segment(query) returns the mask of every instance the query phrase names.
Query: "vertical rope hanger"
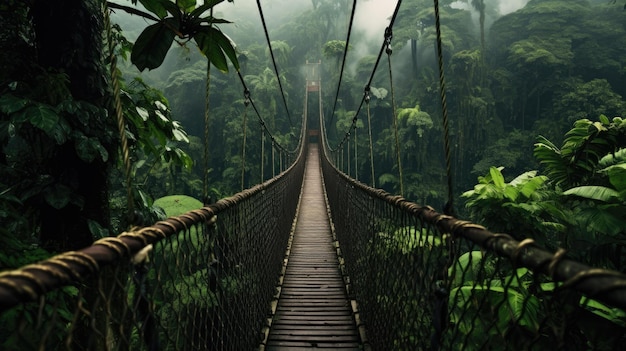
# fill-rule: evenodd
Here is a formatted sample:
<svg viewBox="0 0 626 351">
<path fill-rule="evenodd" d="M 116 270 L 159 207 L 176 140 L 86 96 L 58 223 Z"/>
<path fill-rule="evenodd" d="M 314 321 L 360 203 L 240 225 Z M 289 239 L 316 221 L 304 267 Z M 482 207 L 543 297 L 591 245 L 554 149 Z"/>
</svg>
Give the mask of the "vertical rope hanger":
<svg viewBox="0 0 626 351">
<path fill-rule="evenodd" d="M 350 159 L 350 132 L 348 132 L 348 137 L 346 140 L 346 152 L 348 155 L 347 159 L 346 166 L 348 169 L 348 177 L 349 177 L 353 176 L 350 173 L 350 166 L 352 165 L 352 161 Z"/>
<path fill-rule="evenodd" d="M 275 148 L 276 146 L 274 142 L 274 138 L 272 136 L 272 178 L 276 177 L 276 161 L 275 156 L 276 158 L 275 152 Z"/>
<path fill-rule="evenodd" d="M 373 151 L 372 132 L 371 119 L 370 106 L 369 104 L 371 99 L 370 94 L 370 88 L 368 85 L 365 89 L 365 101 L 367 108 L 368 129 L 369 139 L 369 149 L 370 159 L 371 177 L 371 181 L 372 187 L 375 187 L 375 175 L 374 170 Z"/>
<path fill-rule="evenodd" d="M 354 171 L 355 177 L 354 175 L 355 180 L 358 180 L 358 156 L 357 133 L 356 116 L 354 119 L 354 125 L 355 123 L 354 130 Z"/>
<path fill-rule="evenodd" d="M 205 91 L 205 102 L 204 125 L 204 140 L 203 163 L 203 204 L 208 205 L 210 201 L 208 195 L 208 178 L 209 156 L 209 116 L 210 94 L 210 73 L 211 63 L 207 56 L 206 82 Z M 213 17 L 213 7 L 210 10 L 210 16 Z"/>
<path fill-rule="evenodd" d="M 386 47 L 385 51 L 387 54 L 388 60 L 388 64 L 390 83 L 390 88 L 392 108 L 394 130 L 396 150 L 396 160 L 398 167 L 399 175 L 400 191 L 400 195 L 403 196 L 404 194 L 403 175 L 403 171 L 401 162 L 400 147 L 397 122 L 395 98 L 391 64 L 391 57 L 392 51 L 391 47 L 392 31 L 391 27 L 387 27 L 385 30 L 385 37 Z"/>
<path fill-rule="evenodd" d="M 440 83 L 440 92 L 443 118 L 444 140 L 444 148 L 446 163 L 446 170 L 448 193 L 448 199 L 443 210 L 445 214 L 454 216 L 454 201 L 452 175 L 449 133 L 449 120 L 448 115 L 444 72 L 440 17 L 438 0 L 434 0 L 434 4 L 436 35 L 436 40 L 438 64 Z M 450 281 L 448 273 L 449 267 L 453 266 L 457 259 L 458 253 L 454 243 L 454 237 L 450 236 L 447 242 L 449 254 L 447 260 L 441 269 L 441 280 L 436 284 L 434 292 L 436 304 L 433 313 L 433 321 L 439 321 L 434 324 L 435 331 L 432 337 L 432 343 L 431 348 L 434 350 L 439 350 L 443 333 L 447 327 L 448 305 L 450 286 Z"/>
<path fill-rule="evenodd" d="M 120 93 L 120 85 L 117 67 L 117 57 L 115 54 L 115 48 L 116 44 L 113 38 L 109 9 L 106 1 L 103 1 L 103 9 L 110 63 L 110 75 L 113 86 L 114 110 L 116 116 L 118 129 L 120 136 L 127 194 L 128 219 L 129 223 L 133 222 L 134 204 L 134 199 L 132 187 L 132 168 L 126 130 L 125 120 L 123 114 Z"/>
<path fill-rule="evenodd" d="M 245 175 L 245 164 L 246 150 L 247 128 L 247 115 L 248 107 L 250 103 L 250 92 L 246 87 L 244 90 L 244 105 L 245 105 L 243 117 L 243 131 L 242 152 L 241 175 L 241 190 L 243 191 L 245 188 L 245 181 L 244 183 Z"/>
<path fill-rule="evenodd" d="M 448 193 L 448 200 L 444 207 L 444 213 L 450 215 L 454 215 L 454 194 L 452 174 L 451 158 L 449 134 L 449 120 L 448 115 L 446 93 L 444 71 L 440 20 L 439 7 L 439 0 L 434 0 L 434 4 L 436 33 L 436 38 L 440 84 L 440 92 L 442 108 L 444 136 L 444 148 L 446 163 L 446 170 Z"/>
<path fill-rule="evenodd" d="M 260 174 L 261 176 L 260 183 L 264 183 L 264 157 L 265 149 L 264 151 L 265 145 L 265 127 L 264 122 L 260 122 L 261 126 L 261 134 L 262 132 L 261 139 L 261 147 L 260 168 Z"/>
</svg>

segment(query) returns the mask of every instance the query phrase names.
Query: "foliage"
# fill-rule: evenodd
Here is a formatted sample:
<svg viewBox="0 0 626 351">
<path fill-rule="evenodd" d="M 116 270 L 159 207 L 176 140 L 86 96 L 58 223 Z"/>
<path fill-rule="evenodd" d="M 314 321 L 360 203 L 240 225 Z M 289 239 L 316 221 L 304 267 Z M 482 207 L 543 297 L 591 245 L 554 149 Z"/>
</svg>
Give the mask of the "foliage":
<svg viewBox="0 0 626 351">
<path fill-rule="evenodd" d="M 473 219 L 490 226 L 492 230 L 509 232 L 519 237 L 529 236 L 550 247 L 560 246 L 570 249 L 570 255 L 596 265 L 622 270 L 626 262 L 622 253 L 626 224 L 625 209 L 626 203 L 625 192 L 626 162 L 624 129 L 626 125 L 620 116 L 610 120 L 602 115 L 596 123 L 586 119 L 576 121 L 573 128 L 567 133 L 562 147 L 558 148 L 546 138 L 540 136 L 535 146 L 535 156 L 545 168 L 546 176 L 538 176 L 536 171 L 524 173 L 510 183 L 505 182 L 499 168 L 491 167 L 489 175 L 479 178 L 479 184 L 463 194 Z"/>
<path fill-rule="evenodd" d="M 228 71 L 228 59 L 238 71 L 239 65 L 234 46 L 230 39 L 219 30 L 215 25 L 231 22 L 211 16 L 203 16 L 205 12 L 210 10 L 224 0 L 213 0 L 206 2 L 202 5 L 196 7 L 196 1 L 189 0 L 172 2 L 168 0 L 132 0 L 134 5 L 139 1 L 151 14 L 143 11 L 109 2 L 109 7 L 120 9 L 153 21 L 158 22 L 145 28 L 134 43 L 131 55 L 131 60 L 140 70 L 157 68 L 161 65 L 174 40 L 183 45 L 193 39 L 200 50 L 216 68 L 224 72 Z"/>
<path fill-rule="evenodd" d="M 513 348 L 545 350 L 553 349 L 557 344 L 569 349 L 584 350 L 589 348 L 606 350 L 613 349 L 620 341 L 620 331 L 626 321 L 626 314 L 621 309 L 613 309 L 597 301 L 561 290 L 560 285 L 533 274 L 529 269 L 512 267 L 501 259 L 479 251 L 469 251 L 462 254 L 448 270 L 448 276 L 451 281 L 451 288 L 448 300 L 449 305 L 451 328 L 444 338 L 444 343 L 448 342 L 447 337 L 456 340 L 460 337 L 464 339 L 463 350 L 491 349 L 496 350 L 508 350 Z M 558 331 L 565 321 L 576 318 L 577 324 L 569 323 L 566 332 Z M 459 346 L 455 343 L 449 346 Z"/>
<path fill-rule="evenodd" d="M 626 122 L 620 117 L 616 117 L 611 121 L 602 114 L 599 121 L 593 122 L 587 119 L 578 120 L 574 124 L 574 128 L 569 131 L 561 148 L 557 147 L 544 137 L 539 137 L 534 150 L 535 156 L 546 169 L 547 176 L 557 185 L 566 188 L 580 185 L 597 183 L 604 176 L 597 169 L 599 161 L 604 157 L 626 147 Z"/>
<path fill-rule="evenodd" d="M 556 244 L 559 237 L 567 228 L 562 222 L 566 215 L 559 206 L 554 194 L 546 188 L 547 177 L 538 175 L 536 170 L 525 172 L 509 182 L 505 182 L 502 172 L 502 168 L 490 167 L 489 174 L 478 178 L 479 182 L 473 189 L 465 192 L 462 196 L 467 198 L 466 205 L 470 210 L 471 218 L 495 231 L 503 231 L 512 234 L 520 240 L 526 237 L 534 237 L 541 244 L 552 246 Z"/>
<path fill-rule="evenodd" d="M 399 121 L 403 122 L 404 125 L 408 126 L 412 126 L 416 128 L 418 137 L 422 137 L 425 130 L 431 129 L 433 126 L 433 122 L 430 116 L 427 112 L 421 111 L 419 105 L 415 105 L 415 108 L 402 108 L 398 109 L 397 117 Z"/>
</svg>

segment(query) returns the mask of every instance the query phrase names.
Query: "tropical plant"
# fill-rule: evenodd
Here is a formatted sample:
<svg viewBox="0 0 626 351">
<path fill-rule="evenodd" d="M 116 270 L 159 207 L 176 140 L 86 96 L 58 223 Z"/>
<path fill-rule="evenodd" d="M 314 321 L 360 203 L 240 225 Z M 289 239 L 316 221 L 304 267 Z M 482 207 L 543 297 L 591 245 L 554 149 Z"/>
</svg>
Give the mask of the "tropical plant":
<svg viewBox="0 0 626 351">
<path fill-rule="evenodd" d="M 541 243 L 551 246 L 558 245 L 567 227 L 562 224 L 566 215 L 558 204 L 553 193 L 546 186 L 547 177 L 538 175 L 536 171 L 525 172 L 509 182 L 505 182 L 502 172 L 502 168 L 491 167 L 488 175 L 479 177 L 479 183 L 471 190 L 465 192 L 462 196 L 466 198 L 466 206 L 470 211 L 470 216 L 479 223 L 489 226 L 491 230 L 509 232 L 520 240 L 526 237 L 534 237 Z"/>
<path fill-rule="evenodd" d="M 574 127 L 567 133 L 563 146 L 559 148 L 544 137 L 539 137 L 535 147 L 534 155 L 546 169 L 546 175 L 557 185 L 566 189 L 576 186 L 601 182 L 606 175 L 598 172 L 599 161 L 608 154 L 613 154 L 622 148 L 626 147 L 626 120 L 616 116 L 611 122 L 606 116 L 600 115 L 599 121 L 593 122 L 588 119 L 582 119 L 575 122 Z"/>
<path fill-rule="evenodd" d="M 220 31 L 216 24 L 231 23 L 223 19 L 213 17 L 212 13 L 205 17 L 205 13 L 224 0 L 213 0 L 205 1 L 203 5 L 196 6 L 196 0 L 178 0 L 174 2 L 167 0 L 131 0 L 133 4 L 141 3 L 150 13 L 130 7 L 108 2 L 110 8 L 123 10 L 131 14 L 138 15 L 155 23 L 145 28 L 136 40 L 131 53 L 131 60 L 140 71 L 157 68 L 161 65 L 173 42 L 183 45 L 193 39 L 200 50 L 217 69 L 228 72 L 228 59 L 238 71 L 239 65 L 234 46 L 230 39 Z"/>
<path fill-rule="evenodd" d="M 461 255 L 447 271 L 451 286 L 448 302 L 450 317 L 450 327 L 444 335 L 444 344 L 452 349 L 475 350 L 489 349 L 494 350 L 526 349 L 541 350 L 553 350 L 555 345 L 574 350 L 612 350 L 619 344 L 623 328 L 626 323 L 626 313 L 619 309 L 611 308 L 595 300 L 561 289 L 560 285 L 543 278 L 526 268 L 516 268 L 501 259 L 479 251 L 468 251 Z M 565 322 L 576 318 L 577 323 Z"/>
</svg>

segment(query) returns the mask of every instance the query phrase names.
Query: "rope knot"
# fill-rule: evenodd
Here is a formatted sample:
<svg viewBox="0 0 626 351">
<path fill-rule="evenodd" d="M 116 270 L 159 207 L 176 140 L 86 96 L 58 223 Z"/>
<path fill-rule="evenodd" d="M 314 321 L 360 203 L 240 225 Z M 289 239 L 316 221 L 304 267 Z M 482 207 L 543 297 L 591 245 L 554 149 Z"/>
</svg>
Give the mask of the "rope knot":
<svg viewBox="0 0 626 351">
<path fill-rule="evenodd" d="M 250 103 L 250 91 L 246 88 L 245 87 L 244 94 L 244 105 L 247 107 Z"/>
<path fill-rule="evenodd" d="M 386 47 L 385 51 L 387 55 L 391 55 L 392 54 L 391 41 L 393 36 L 391 27 L 387 27 L 385 30 L 385 34 L 384 35 L 385 39 Z"/>
</svg>

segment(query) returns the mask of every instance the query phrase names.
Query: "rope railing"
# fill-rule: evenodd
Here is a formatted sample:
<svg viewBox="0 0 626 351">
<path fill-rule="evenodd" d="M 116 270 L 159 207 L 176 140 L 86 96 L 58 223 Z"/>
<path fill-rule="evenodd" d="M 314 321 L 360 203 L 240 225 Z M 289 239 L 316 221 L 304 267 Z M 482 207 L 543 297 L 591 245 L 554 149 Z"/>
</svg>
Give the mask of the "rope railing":
<svg viewBox="0 0 626 351">
<path fill-rule="evenodd" d="M 293 221 L 303 176 L 305 155 L 302 150 L 297 160 L 289 169 L 268 181 L 211 205 L 138 229 L 100 240 L 82 250 L 64 253 L 39 263 L 0 273 L 0 350 L 247 350 L 255 348 L 262 339 L 262 331 L 267 322 Z"/>
<path fill-rule="evenodd" d="M 555 350 L 619 349 L 626 340 L 626 274 L 590 267 L 567 258 L 564 251 L 553 253 L 537 246 L 532 239 L 517 241 L 508 235 L 492 233 L 481 226 L 439 213 L 430 207 L 418 205 L 379 189 L 374 189 L 350 178 L 332 165 L 324 156 L 322 166 L 325 186 L 335 230 L 350 278 L 350 297 L 356 301 L 362 325 L 367 331 L 368 341 L 373 350 L 393 349 L 398 350 Z"/>
</svg>

